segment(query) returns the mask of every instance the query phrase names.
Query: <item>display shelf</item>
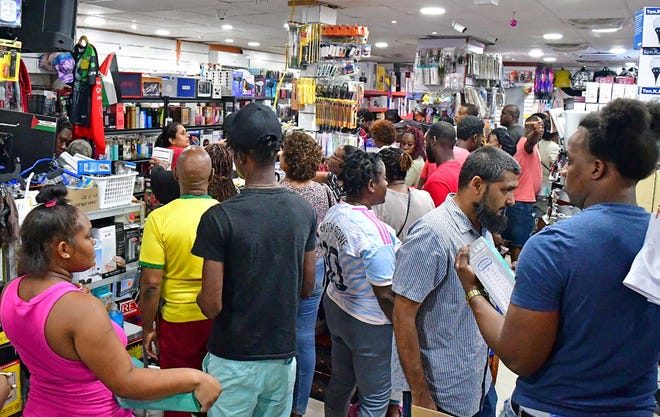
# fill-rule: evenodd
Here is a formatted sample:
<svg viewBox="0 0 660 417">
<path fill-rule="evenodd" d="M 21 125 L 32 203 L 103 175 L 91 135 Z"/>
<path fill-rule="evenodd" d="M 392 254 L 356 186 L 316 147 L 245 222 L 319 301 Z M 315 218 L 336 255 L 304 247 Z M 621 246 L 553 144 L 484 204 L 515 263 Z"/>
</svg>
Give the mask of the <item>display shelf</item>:
<svg viewBox="0 0 660 417">
<path fill-rule="evenodd" d="M 390 109 L 387 107 L 371 107 L 367 109 L 370 110 L 368 111 L 375 113 L 385 112 Z"/>
<path fill-rule="evenodd" d="M 122 215 L 138 212 L 143 210 L 143 204 L 135 203 L 130 203 L 126 205 L 93 211 L 86 213 L 89 220 L 94 220 L 108 217 L 112 217 Z"/>
<path fill-rule="evenodd" d="M 394 91 L 396 92 L 392 92 L 391 95 L 393 97 L 407 97 L 409 93 L 405 91 Z"/>
<path fill-rule="evenodd" d="M 133 262 L 135 263 L 128 264 L 125 271 L 116 275 L 92 282 L 88 284 L 85 284 L 90 290 L 116 283 L 125 279 L 132 278 L 137 274 L 138 264 L 137 262 Z"/>
<path fill-rule="evenodd" d="M 104 130 L 106 134 L 116 135 L 123 134 L 152 133 L 162 132 L 162 128 L 147 128 L 125 129 L 116 129 L 106 128 Z M 223 124 L 211 125 L 192 125 L 194 126 L 184 124 L 187 130 L 219 129 L 222 128 Z"/>
<path fill-rule="evenodd" d="M 224 96 L 223 95 L 222 100 L 273 100 L 276 98 L 274 97 L 265 97 L 245 96 Z"/>
<path fill-rule="evenodd" d="M 166 96 L 162 96 L 158 97 L 153 97 L 131 98 L 124 98 L 120 99 L 120 102 L 125 103 L 159 103 L 163 102 L 167 100 L 171 103 L 185 103 L 208 102 L 216 102 L 222 100 L 221 98 L 182 98 Z"/>
<path fill-rule="evenodd" d="M 364 96 L 389 96 L 390 94 L 390 92 L 385 90 L 365 90 L 364 92 Z"/>
</svg>

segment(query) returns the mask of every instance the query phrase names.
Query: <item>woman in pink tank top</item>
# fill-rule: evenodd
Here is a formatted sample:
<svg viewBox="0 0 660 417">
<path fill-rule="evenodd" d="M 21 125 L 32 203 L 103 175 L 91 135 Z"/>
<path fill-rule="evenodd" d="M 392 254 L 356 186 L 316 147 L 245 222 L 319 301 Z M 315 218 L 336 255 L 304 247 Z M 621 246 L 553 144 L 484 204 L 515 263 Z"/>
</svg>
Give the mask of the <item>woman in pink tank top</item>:
<svg viewBox="0 0 660 417">
<path fill-rule="evenodd" d="M 95 263 L 94 240 L 91 236 L 91 224 L 85 215 L 66 201 L 66 188 L 59 186 L 46 186 L 37 197 L 38 205 L 27 216 L 21 228 L 22 246 L 19 255 L 20 267 L 26 274 L 10 282 L 4 290 L 0 307 L 0 319 L 4 331 L 30 373 L 30 390 L 23 414 L 26 417 L 92 416 L 97 417 L 131 417 L 132 411 L 119 408 L 112 393 L 122 397 L 147 400 L 156 399 L 180 393 L 193 392 L 205 411 L 214 403 L 221 391 L 220 383 L 215 378 L 198 370 L 185 368 L 161 370 L 134 369 L 126 349 L 126 336 L 122 329 L 111 321 L 101 301 L 82 291 L 71 282 L 72 273 L 87 270 Z"/>
</svg>

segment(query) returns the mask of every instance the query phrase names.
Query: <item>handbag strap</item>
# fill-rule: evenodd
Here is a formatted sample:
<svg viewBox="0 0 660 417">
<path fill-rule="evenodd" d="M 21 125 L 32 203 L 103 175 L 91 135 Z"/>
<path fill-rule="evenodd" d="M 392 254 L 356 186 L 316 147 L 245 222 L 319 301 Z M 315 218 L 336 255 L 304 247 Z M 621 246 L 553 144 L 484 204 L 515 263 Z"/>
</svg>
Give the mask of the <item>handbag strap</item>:
<svg viewBox="0 0 660 417">
<path fill-rule="evenodd" d="M 408 219 L 410 210 L 411 202 L 411 192 L 409 187 L 407 190 L 408 199 L 407 200 L 407 208 L 406 213 L 403 224 L 399 230 L 396 235 L 398 239 L 399 238 L 401 233 L 403 230 Z"/>
</svg>

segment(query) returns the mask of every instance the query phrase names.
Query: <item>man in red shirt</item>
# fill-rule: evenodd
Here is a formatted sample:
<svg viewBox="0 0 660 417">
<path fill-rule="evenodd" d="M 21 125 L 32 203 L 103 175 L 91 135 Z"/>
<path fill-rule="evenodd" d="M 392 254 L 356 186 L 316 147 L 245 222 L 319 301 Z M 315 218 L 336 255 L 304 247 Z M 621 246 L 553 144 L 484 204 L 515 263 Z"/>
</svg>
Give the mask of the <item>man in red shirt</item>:
<svg viewBox="0 0 660 417">
<path fill-rule="evenodd" d="M 544 129 L 549 130 L 549 121 L 536 112 L 525 121 L 525 135 L 517 142 L 517 149 L 514 157 L 520 166 L 519 186 L 514 193 L 516 203 L 507 209 L 508 225 L 502 236 L 505 240 L 509 241 L 511 261 L 517 261 L 518 257 L 523 246 L 531 235 L 535 227 L 535 220 L 534 216 L 536 200 L 536 195 L 540 189 L 542 181 L 542 172 L 540 155 L 537 144 L 543 135 Z"/>
<path fill-rule="evenodd" d="M 457 192 L 458 186 L 458 177 L 462 166 L 462 162 L 457 161 L 454 155 L 454 147 L 456 140 L 455 131 L 453 126 L 446 122 L 437 122 L 431 126 L 426 135 L 426 150 L 428 161 L 437 164 L 437 167 L 429 177 L 424 185 L 423 189 L 429 193 L 433 199 L 436 207 L 442 204 L 445 200 L 448 194 Z"/>
</svg>

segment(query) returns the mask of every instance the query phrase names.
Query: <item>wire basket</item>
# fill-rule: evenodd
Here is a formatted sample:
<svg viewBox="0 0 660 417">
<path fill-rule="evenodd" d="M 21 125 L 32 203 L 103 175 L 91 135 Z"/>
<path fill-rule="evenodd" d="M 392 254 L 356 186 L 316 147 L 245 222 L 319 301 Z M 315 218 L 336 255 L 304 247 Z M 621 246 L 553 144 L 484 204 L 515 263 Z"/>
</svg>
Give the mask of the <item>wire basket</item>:
<svg viewBox="0 0 660 417">
<path fill-rule="evenodd" d="M 88 177 L 97 184 L 99 196 L 99 209 L 103 209 L 120 206 L 127 205 L 131 202 L 133 194 L 135 181 L 138 174 L 136 171 L 131 173 L 107 176 L 102 177 L 92 176 Z"/>
</svg>

